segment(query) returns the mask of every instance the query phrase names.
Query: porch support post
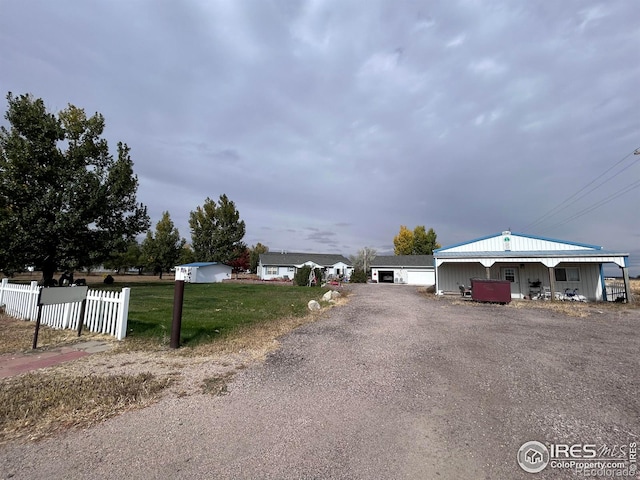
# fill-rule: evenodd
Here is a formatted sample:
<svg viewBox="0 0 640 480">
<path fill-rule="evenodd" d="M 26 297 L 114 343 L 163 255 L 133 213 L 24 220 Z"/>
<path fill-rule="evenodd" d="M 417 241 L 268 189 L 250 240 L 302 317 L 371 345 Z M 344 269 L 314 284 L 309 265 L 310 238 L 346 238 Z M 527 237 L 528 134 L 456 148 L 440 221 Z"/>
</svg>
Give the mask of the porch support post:
<svg viewBox="0 0 640 480">
<path fill-rule="evenodd" d="M 630 281 L 629 276 L 628 267 L 621 267 L 623 275 L 626 302 L 629 303 L 631 302 L 631 294 Z"/>
<path fill-rule="evenodd" d="M 486 279 L 489 280 L 491 279 L 491 268 L 489 267 L 485 267 L 486 275 Z"/>
<path fill-rule="evenodd" d="M 554 267 L 549 267 L 549 274 L 550 294 L 550 299 L 551 301 L 555 301 L 555 291 L 556 287 L 555 282 L 555 271 Z"/>
</svg>

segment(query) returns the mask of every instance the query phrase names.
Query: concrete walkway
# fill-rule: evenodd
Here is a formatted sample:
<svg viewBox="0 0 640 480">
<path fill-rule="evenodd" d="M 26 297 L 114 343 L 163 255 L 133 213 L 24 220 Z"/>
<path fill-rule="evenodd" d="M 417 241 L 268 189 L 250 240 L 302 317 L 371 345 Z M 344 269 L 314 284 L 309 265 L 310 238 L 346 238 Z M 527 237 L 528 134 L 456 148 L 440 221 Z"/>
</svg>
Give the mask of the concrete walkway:
<svg viewBox="0 0 640 480">
<path fill-rule="evenodd" d="M 0 355 L 0 379 L 9 377 L 31 371 L 56 365 L 65 362 L 74 360 L 91 354 L 105 351 L 111 348 L 110 344 L 106 342 L 93 340 L 56 348 L 49 350 L 36 350 L 25 352 L 4 354 Z"/>
</svg>

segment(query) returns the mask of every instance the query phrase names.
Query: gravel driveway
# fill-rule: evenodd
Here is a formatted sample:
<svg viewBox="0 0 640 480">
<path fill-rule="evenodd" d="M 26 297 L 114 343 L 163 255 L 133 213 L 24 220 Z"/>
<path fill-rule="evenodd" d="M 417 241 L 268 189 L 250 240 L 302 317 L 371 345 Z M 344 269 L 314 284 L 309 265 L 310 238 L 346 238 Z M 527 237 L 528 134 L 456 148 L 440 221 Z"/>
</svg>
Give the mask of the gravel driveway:
<svg viewBox="0 0 640 480">
<path fill-rule="evenodd" d="M 524 473 L 515 461 L 518 449 L 525 442 L 625 445 L 640 439 L 640 310 L 591 306 L 587 318 L 570 317 L 554 311 L 431 299 L 419 294 L 415 287 L 388 285 L 355 285 L 349 304 L 329 310 L 319 321 L 302 327 L 283 339 L 281 348 L 262 362 L 236 375 L 225 396 L 199 395 L 167 398 L 144 410 L 130 412 L 90 429 L 74 431 L 37 443 L 0 446 L 0 477 L 18 479 L 124 478 L 147 479 L 195 478 L 202 479 L 450 479 L 575 478 L 573 472 L 547 469 L 537 474 Z"/>
</svg>

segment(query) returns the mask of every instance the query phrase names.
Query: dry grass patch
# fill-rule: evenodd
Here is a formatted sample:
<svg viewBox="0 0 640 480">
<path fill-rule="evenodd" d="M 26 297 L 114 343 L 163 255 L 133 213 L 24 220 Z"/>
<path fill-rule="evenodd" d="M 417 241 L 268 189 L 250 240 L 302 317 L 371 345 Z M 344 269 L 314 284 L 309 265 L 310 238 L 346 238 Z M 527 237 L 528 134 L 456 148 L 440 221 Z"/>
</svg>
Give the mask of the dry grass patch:
<svg viewBox="0 0 640 480">
<path fill-rule="evenodd" d="M 513 300 L 509 303 L 499 307 L 518 309 L 534 309 L 542 311 L 551 311 L 573 317 L 588 317 L 593 313 L 602 313 L 602 311 L 626 311 L 640 307 L 640 280 L 632 280 L 631 284 L 632 288 L 632 301 L 628 304 L 623 304 L 612 302 L 581 302 L 561 301 Z M 424 288 L 418 291 L 426 299 L 434 301 L 443 301 L 450 305 L 464 305 L 472 307 L 479 307 L 488 304 L 480 302 L 475 302 L 469 298 L 463 299 L 462 297 L 455 295 L 440 297 L 427 292 Z"/>
<path fill-rule="evenodd" d="M 33 341 L 33 337 L 35 329 L 35 322 L 19 320 L 13 318 L 5 315 L 0 315 L 0 327 L 2 334 L 0 342 L 0 354 L 5 353 L 11 353 L 25 351 L 31 349 Z M 70 330 L 55 330 L 42 325 L 39 332 L 38 341 L 39 347 L 45 348 L 64 342 L 69 343 L 77 338 L 77 333 Z"/>
<path fill-rule="evenodd" d="M 496 305 L 502 308 L 538 310 L 542 312 L 545 311 L 550 311 L 572 317 L 577 317 L 581 318 L 588 317 L 593 313 L 601 313 L 605 310 L 627 310 L 635 308 L 633 305 L 610 302 L 583 302 L 561 301 L 512 300 L 511 302 L 505 305 Z M 464 300 L 453 297 L 454 299 L 448 301 L 453 305 L 465 305 L 475 307 L 486 306 L 487 303 Z"/>
<path fill-rule="evenodd" d="M 534 301 L 524 300 L 522 301 L 513 301 L 506 305 L 510 308 L 521 309 L 533 309 L 551 311 L 573 317 L 587 317 L 591 315 L 593 307 L 589 304 L 580 302 L 544 301 Z"/>
<path fill-rule="evenodd" d="M 35 322 L 20 320 L 14 318 L 6 315 L 0 315 L 0 354 L 21 352 L 31 350 L 35 328 Z M 81 337 L 77 337 L 77 332 L 73 330 L 59 330 L 53 329 L 45 325 L 41 325 L 38 337 L 38 349 L 45 350 L 65 345 L 66 346 L 74 343 L 97 339 L 102 340 L 113 341 L 113 337 L 92 333 L 84 330 Z"/>
<path fill-rule="evenodd" d="M 218 376 L 204 378 L 201 387 L 203 394 L 218 395 L 223 395 L 227 393 L 227 382 L 232 376 L 231 372 L 220 376 Z"/>
<path fill-rule="evenodd" d="M 87 427 L 130 409 L 142 407 L 153 401 L 171 382 L 170 377 L 158 378 L 149 372 L 136 375 L 120 375 L 100 376 L 96 375 L 80 376 L 46 373 L 32 373 L 3 380 L 0 383 L 0 445 L 11 440 L 23 438 L 33 440 L 44 437 L 61 430 L 73 427 Z"/>
<path fill-rule="evenodd" d="M 630 285 L 632 296 L 632 298 L 630 303 L 636 306 L 640 306 L 640 279 L 633 279 L 630 281 Z"/>
</svg>

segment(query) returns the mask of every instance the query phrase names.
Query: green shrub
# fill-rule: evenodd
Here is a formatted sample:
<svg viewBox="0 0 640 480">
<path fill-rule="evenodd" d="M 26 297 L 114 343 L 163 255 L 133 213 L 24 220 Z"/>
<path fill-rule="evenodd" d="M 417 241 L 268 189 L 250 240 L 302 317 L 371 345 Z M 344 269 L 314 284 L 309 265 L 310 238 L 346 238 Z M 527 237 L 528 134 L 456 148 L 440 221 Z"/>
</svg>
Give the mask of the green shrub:
<svg viewBox="0 0 640 480">
<path fill-rule="evenodd" d="M 309 278 L 311 271 L 311 266 L 305 266 L 299 269 L 298 269 L 294 277 L 294 284 L 298 286 L 308 286 L 309 282 Z M 316 268 L 315 270 L 315 274 L 316 282 L 311 286 L 321 286 L 322 280 L 322 273 L 320 269 Z"/>
<path fill-rule="evenodd" d="M 366 272 L 362 269 L 358 268 L 355 268 L 349 280 L 351 284 L 352 283 L 366 283 L 367 281 L 367 276 Z"/>
</svg>

